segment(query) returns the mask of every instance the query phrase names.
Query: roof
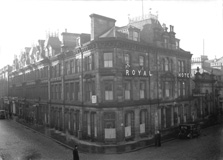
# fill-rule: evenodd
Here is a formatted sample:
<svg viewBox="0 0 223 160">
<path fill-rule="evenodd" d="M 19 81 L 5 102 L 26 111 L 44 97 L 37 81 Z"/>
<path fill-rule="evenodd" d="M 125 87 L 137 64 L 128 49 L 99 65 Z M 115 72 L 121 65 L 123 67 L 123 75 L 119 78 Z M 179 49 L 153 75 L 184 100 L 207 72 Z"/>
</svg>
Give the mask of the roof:
<svg viewBox="0 0 223 160">
<path fill-rule="evenodd" d="M 118 27 L 113 27 L 100 36 L 100 38 L 111 37 L 115 37 L 126 38 L 127 40 L 128 36 L 128 35 L 124 33 L 117 31 Z"/>
<path fill-rule="evenodd" d="M 213 73 L 215 75 L 222 75 L 222 71 L 220 69 L 214 68 L 203 66 L 203 68 L 204 72 Z"/>
<path fill-rule="evenodd" d="M 50 46 L 54 49 L 60 49 L 61 45 L 61 43 L 58 37 L 47 37 L 49 38 L 45 41 L 45 45 L 46 47 Z"/>
</svg>

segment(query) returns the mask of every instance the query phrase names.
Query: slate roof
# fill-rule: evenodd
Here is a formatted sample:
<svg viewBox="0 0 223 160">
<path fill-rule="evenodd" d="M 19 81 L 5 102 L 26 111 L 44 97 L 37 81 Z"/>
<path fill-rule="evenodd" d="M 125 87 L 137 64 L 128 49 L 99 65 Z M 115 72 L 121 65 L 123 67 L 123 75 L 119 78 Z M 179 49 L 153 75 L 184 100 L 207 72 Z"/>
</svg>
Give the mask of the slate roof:
<svg viewBox="0 0 223 160">
<path fill-rule="evenodd" d="M 60 49 L 61 47 L 61 43 L 58 37 L 48 37 L 48 38 L 45 43 L 46 48 L 47 47 L 50 46 L 54 49 Z"/>
</svg>

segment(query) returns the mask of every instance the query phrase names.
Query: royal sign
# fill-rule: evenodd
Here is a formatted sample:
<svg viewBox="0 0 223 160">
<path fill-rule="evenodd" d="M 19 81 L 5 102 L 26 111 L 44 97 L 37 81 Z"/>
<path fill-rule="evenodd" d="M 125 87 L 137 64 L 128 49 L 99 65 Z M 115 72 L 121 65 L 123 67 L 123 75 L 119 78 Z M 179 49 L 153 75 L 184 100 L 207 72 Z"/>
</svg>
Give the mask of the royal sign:
<svg viewBox="0 0 223 160">
<path fill-rule="evenodd" d="M 144 77 L 148 76 L 152 76 L 151 72 L 150 71 L 142 70 L 130 70 L 126 69 L 125 72 L 125 76 L 140 76 Z"/>
</svg>

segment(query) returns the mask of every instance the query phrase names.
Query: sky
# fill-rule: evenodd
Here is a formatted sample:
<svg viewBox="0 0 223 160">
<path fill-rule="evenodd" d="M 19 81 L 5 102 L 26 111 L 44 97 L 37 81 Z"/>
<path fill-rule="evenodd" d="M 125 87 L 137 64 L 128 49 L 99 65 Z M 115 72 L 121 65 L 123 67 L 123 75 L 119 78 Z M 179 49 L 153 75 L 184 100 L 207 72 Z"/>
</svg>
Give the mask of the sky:
<svg viewBox="0 0 223 160">
<path fill-rule="evenodd" d="M 173 24 L 176 37 L 180 39 L 180 47 L 185 50 L 191 52 L 194 58 L 204 54 L 210 59 L 223 57 L 223 0 L 139 0 L 109 0 L 105 1 L 101 0 L 96 1 L 56 0 L 8 0 L 10 1 L 0 0 L 0 68 L 13 63 L 14 55 L 19 55 L 22 50 L 26 47 L 30 47 L 36 44 L 39 39 L 45 39 L 48 32 L 60 33 L 59 35 L 67 29 L 68 32 L 75 33 L 90 33 L 90 19 L 89 15 L 93 13 L 116 19 L 116 26 L 124 26 L 128 24 L 128 14 L 131 17 L 141 16 L 143 14 L 148 14 L 150 10 L 152 14 L 158 14 L 158 19 L 161 24 L 165 23 L 168 26 Z"/>
</svg>

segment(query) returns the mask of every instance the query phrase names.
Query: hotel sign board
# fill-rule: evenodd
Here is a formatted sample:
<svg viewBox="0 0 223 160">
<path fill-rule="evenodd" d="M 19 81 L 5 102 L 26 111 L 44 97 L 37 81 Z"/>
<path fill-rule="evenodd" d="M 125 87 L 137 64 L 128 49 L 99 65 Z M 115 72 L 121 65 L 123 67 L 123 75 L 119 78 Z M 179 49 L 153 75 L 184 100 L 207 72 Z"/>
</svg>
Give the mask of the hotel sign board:
<svg viewBox="0 0 223 160">
<path fill-rule="evenodd" d="M 191 77 L 191 73 L 185 73 L 187 72 L 183 73 L 178 73 L 178 77 L 183 78 L 190 78 Z"/>
</svg>

